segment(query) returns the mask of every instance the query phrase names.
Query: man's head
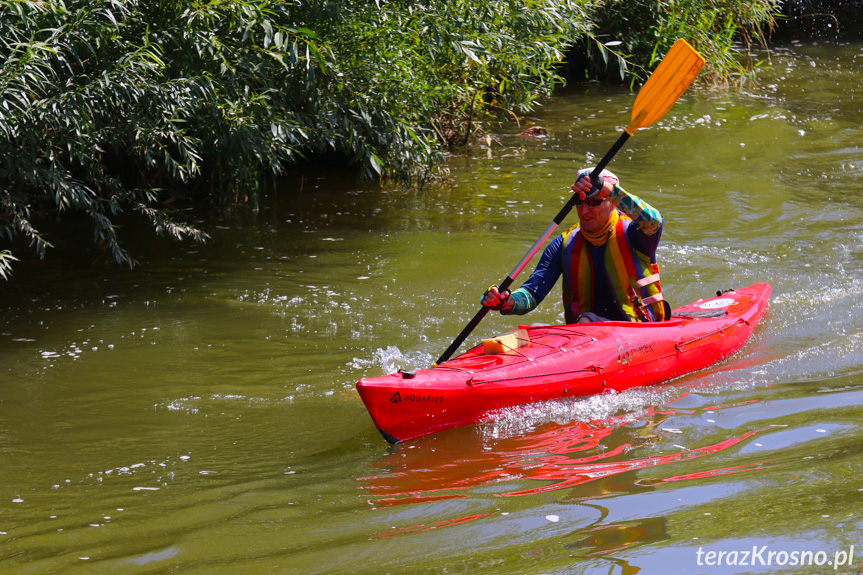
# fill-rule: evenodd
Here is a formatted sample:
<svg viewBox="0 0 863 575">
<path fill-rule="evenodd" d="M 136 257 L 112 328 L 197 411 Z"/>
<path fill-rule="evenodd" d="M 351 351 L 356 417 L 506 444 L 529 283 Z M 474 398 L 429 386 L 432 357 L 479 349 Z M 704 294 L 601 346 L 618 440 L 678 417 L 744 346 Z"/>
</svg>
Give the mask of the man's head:
<svg viewBox="0 0 863 575">
<path fill-rule="evenodd" d="M 611 215 L 615 208 L 611 201 L 606 198 L 593 198 L 591 199 L 582 201 L 576 200 L 576 206 L 581 228 L 589 232 L 597 233 L 602 231 L 611 217 Z"/>
</svg>

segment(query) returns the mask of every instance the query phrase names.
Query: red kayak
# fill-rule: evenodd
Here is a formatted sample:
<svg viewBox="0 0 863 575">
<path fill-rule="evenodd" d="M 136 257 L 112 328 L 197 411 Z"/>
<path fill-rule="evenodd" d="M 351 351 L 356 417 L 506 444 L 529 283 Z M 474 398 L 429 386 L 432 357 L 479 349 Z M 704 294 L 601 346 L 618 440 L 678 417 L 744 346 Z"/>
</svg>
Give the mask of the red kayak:
<svg viewBox="0 0 863 575">
<path fill-rule="evenodd" d="M 375 424 L 387 441 L 394 443 L 413 439 L 450 428 L 477 423 L 486 413 L 503 408 L 547 400 L 590 395 L 664 382 L 707 367 L 727 358 L 741 349 L 766 311 L 771 290 L 770 284 L 760 283 L 741 289 L 724 292 L 674 310 L 669 321 L 654 323 L 609 322 L 558 326 L 522 326 L 515 332 L 490 340 L 438 366 L 359 380 L 357 389 Z"/>
</svg>

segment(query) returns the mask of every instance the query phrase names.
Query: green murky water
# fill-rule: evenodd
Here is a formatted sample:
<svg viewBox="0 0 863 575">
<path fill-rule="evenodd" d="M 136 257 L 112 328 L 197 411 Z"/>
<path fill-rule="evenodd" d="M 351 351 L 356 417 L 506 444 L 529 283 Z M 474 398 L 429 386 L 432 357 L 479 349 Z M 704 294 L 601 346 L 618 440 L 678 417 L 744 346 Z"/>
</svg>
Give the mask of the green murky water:
<svg viewBox="0 0 863 575">
<path fill-rule="evenodd" d="M 663 386 L 504 413 L 496 420 L 390 448 L 378 435 L 353 387 L 358 378 L 432 363 L 472 316 L 484 287 L 503 278 L 557 212 L 578 168 L 596 162 L 626 123 L 633 95 L 614 88 L 570 86 L 525 122 L 548 127 L 548 138 L 519 139 L 515 125 L 451 161 L 452 184 L 413 192 L 359 186 L 330 176 L 287 181 L 261 212 L 202 217 L 213 239 L 207 246 L 170 246 L 139 238 L 142 264 L 135 272 L 98 263 L 95 253 L 64 254 L 48 264 L 20 265 L 12 282 L 0 287 L 0 567 L 4 573 L 620 573 L 856 572 L 863 563 L 863 428 L 863 161 L 862 142 L 863 42 L 806 41 L 774 47 L 762 84 L 739 93 L 690 92 L 655 126 L 638 132 L 611 165 L 629 191 L 644 195 L 667 219 L 660 252 L 666 294 L 680 304 L 729 288 L 766 280 L 774 286 L 771 310 L 743 353 L 719 366 Z M 530 319 L 555 323 L 563 318 L 555 294 Z M 474 337 L 509 330 L 515 320 L 489 316 Z"/>
</svg>

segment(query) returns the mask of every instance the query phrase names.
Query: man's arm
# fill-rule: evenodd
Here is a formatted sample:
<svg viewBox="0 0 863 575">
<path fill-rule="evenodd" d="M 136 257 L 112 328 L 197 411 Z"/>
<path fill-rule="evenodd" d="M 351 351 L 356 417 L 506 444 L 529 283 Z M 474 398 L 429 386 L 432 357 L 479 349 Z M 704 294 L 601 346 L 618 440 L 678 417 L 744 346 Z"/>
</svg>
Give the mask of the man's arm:
<svg viewBox="0 0 863 575">
<path fill-rule="evenodd" d="M 562 272 L 562 257 L 563 241 L 562 236 L 558 236 L 545 249 L 535 270 L 528 279 L 517 289 L 510 294 L 510 299 L 513 304 L 510 309 L 508 305 L 501 313 L 505 315 L 523 315 L 534 309 L 543 301 L 554 285 Z"/>
<path fill-rule="evenodd" d="M 661 213 L 645 201 L 637 196 L 629 193 L 618 185 L 614 185 L 612 191 L 609 195 L 609 199 L 615 204 L 619 210 L 630 218 L 645 235 L 654 235 L 662 229 L 664 219 Z"/>
</svg>

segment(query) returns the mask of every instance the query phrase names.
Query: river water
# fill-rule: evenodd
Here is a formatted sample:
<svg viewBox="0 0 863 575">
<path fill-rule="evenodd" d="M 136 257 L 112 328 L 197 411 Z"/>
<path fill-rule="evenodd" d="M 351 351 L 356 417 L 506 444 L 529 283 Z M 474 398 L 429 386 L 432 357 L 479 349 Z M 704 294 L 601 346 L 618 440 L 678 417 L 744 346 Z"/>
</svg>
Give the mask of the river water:
<svg viewBox="0 0 863 575">
<path fill-rule="evenodd" d="M 361 573 L 849 573 L 863 566 L 863 427 L 863 166 L 861 114 L 863 44 L 858 41 L 790 40 L 772 47 L 759 83 L 738 92 L 690 90 L 660 122 L 636 133 L 611 166 L 626 187 L 663 211 L 667 223 L 659 253 L 665 291 L 676 305 L 756 281 L 773 284 L 770 310 L 744 351 L 715 368 L 650 388 L 505 412 L 484 423 L 390 447 L 380 438 L 353 387 L 359 378 L 432 363 L 469 320 L 485 287 L 503 278 L 560 208 L 577 169 L 597 162 L 626 124 L 634 94 L 614 87 L 570 85 L 520 125 L 506 125 L 488 141 L 450 159 L 451 183 L 415 191 L 361 184 L 330 174 L 287 178 L 259 212 L 202 213 L 200 225 L 213 236 L 206 246 L 176 245 L 142 236 L 127 239 L 142 261 L 134 272 L 103 262 L 105 256 L 74 246 L 39 264 L 22 264 L 0 291 L 0 568 L 5 573 Z M 519 321 L 494 315 L 486 319 L 469 342 L 511 329 Z M 557 289 L 530 320 L 562 321 Z M 515 134 L 529 124 L 547 127 L 548 137 L 523 139 Z"/>
</svg>

